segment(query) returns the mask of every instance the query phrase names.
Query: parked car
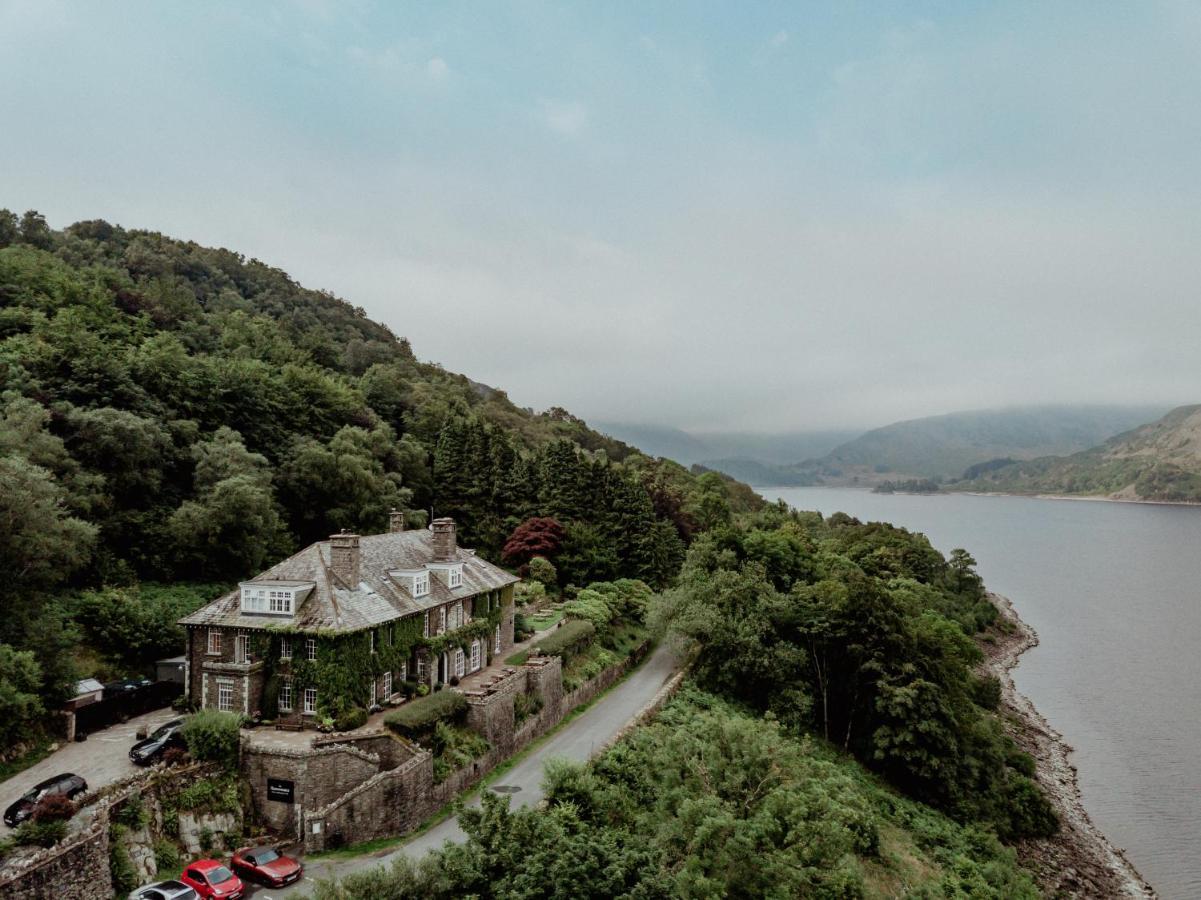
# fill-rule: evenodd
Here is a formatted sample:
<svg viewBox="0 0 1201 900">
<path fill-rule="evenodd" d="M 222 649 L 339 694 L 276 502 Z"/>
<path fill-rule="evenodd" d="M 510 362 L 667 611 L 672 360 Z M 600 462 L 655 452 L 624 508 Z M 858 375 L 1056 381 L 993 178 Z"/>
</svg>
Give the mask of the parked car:
<svg viewBox="0 0 1201 900">
<path fill-rule="evenodd" d="M 244 895 L 244 886 L 240 879 L 219 860 L 205 859 L 190 864 L 185 868 L 180 880 L 186 885 L 195 890 L 199 897 L 208 900 L 240 900 Z"/>
<path fill-rule="evenodd" d="M 245 847 L 236 851 L 231 861 L 234 872 L 246 879 L 274 887 L 282 887 L 299 880 L 303 873 L 303 866 L 298 860 L 280 854 L 275 847 Z"/>
<path fill-rule="evenodd" d="M 129 894 L 129 900 L 198 900 L 199 896 L 195 890 L 182 882 L 174 880 L 166 880 L 139 888 Z"/>
<path fill-rule="evenodd" d="M 88 791 L 88 785 L 84 779 L 72 773 L 64 773 L 39 783 L 7 808 L 3 817 L 5 824 L 11 827 L 16 827 L 30 818 L 38 801 L 51 794 L 62 794 L 73 800 Z"/>
<path fill-rule="evenodd" d="M 129 751 L 129 757 L 136 765 L 148 765 L 158 761 L 169 747 L 185 747 L 181 731 L 185 720 L 181 718 L 169 721 L 157 729 L 146 738 L 136 743 Z"/>
</svg>

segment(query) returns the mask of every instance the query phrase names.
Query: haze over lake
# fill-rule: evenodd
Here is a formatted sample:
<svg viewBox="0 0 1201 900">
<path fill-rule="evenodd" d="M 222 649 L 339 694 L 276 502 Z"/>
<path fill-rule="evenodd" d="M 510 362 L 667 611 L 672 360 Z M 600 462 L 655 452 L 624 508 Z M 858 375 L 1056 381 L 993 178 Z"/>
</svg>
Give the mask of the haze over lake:
<svg viewBox="0 0 1201 900">
<path fill-rule="evenodd" d="M 1016 683 L 1073 748 L 1085 805 L 1097 824 L 1165 898 L 1201 897 L 1201 736 L 1201 655 L 1196 651 L 1201 622 L 1201 508 L 1176 506 L 960 495 L 882 495 L 854 489 L 810 488 L 763 488 L 763 496 L 827 514 L 841 510 L 864 520 L 881 520 L 926 533 L 941 552 L 963 545 L 974 555 L 988 587 L 1011 598 L 1023 619 L 1038 631 L 1042 644 L 1025 654 L 1014 674 Z"/>
</svg>

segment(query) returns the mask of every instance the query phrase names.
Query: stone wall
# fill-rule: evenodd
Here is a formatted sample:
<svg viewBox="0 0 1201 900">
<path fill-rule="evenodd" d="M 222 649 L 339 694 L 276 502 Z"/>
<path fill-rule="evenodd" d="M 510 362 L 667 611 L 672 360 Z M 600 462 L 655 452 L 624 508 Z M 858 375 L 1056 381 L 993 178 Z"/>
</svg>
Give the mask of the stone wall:
<svg viewBox="0 0 1201 900">
<path fill-rule="evenodd" d="M 108 817 L 103 816 L 92 823 L 86 830 L 70 837 L 61 844 L 38 853 L 0 875 L 0 895 L 8 900 L 111 900 L 114 894 L 109 868 Z"/>
<path fill-rule="evenodd" d="M 394 768 L 381 771 L 324 806 L 305 804 L 303 814 L 303 839 L 306 852 L 315 852 L 390 836 L 398 836 L 412 830 L 529 743 L 554 728 L 571 711 L 588 702 L 614 684 L 646 655 L 650 643 L 644 643 L 623 661 L 565 696 L 562 690 L 562 662 L 560 657 L 538 657 L 510 670 L 484 690 L 464 692 L 468 702 L 467 725 L 487 738 L 492 748 L 483 756 L 450 774 L 444 781 L 434 784 L 432 754 L 413 747 L 414 756 Z M 520 692 L 538 696 L 543 708 L 517 726 L 514 715 L 514 700 Z"/>
<path fill-rule="evenodd" d="M 215 773 L 211 766 L 195 764 L 184 768 L 174 769 L 155 768 L 143 771 L 85 796 L 70 826 L 77 829 L 58 845 L 39 851 L 20 851 L 0 867 L 0 897 L 27 900 L 109 900 L 114 893 L 109 867 L 110 845 L 110 826 L 113 814 L 135 795 L 140 796 L 148 812 L 148 826 L 133 832 L 127 832 L 123 840 L 136 872 L 144 883 L 156 879 L 152 845 L 156 836 L 161 834 L 163 816 L 159 796 L 162 791 L 176 791 L 182 783 L 213 777 Z M 241 816 L 225 814 L 226 829 L 241 832 Z M 196 817 L 197 829 L 211 825 L 204 816 Z"/>
<path fill-rule="evenodd" d="M 299 838 L 303 824 L 301 810 L 323 807 L 369 779 L 395 761 L 399 752 L 389 749 L 385 757 L 353 745 L 358 742 L 329 743 L 324 741 L 320 746 L 291 749 L 259 746 L 247 743 L 242 751 L 242 774 L 250 788 L 254 820 L 282 834 Z M 269 797 L 268 779 L 292 782 L 294 802 L 288 803 Z M 387 736 L 388 743 L 398 743 Z"/>
</svg>

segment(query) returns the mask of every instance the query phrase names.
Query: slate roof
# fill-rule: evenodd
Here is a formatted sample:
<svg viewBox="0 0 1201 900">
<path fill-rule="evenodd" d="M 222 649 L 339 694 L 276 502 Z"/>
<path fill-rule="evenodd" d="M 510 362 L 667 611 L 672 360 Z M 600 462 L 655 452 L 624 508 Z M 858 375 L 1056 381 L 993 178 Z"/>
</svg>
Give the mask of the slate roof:
<svg viewBox="0 0 1201 900">
<path fill-rule="evenodd" d="M 180 620 L 182 625 L 223 626 L 257 629 L 283 627 L 304 631 L 355 631 L 413 615 L 456 599 L 469 597 L 517 582 L 519 578 L 476 556 L 474 550 L 456 548 L 454 561 L 463 564 L 462 586 L 452 589 L 434 575 L 430 579 L 430 593 L 414 599 L 403 584 L 389 577 L 388 571 L 421 569 L 434 561 L 433 534 L 424 529 L 360 537 L 360 585 L 346 586 L 330 568 L 330 541 L 317 542 L 244 583 L 310 585 L 293 618 L 242 613 L 240 587 Z"/>
</svg>

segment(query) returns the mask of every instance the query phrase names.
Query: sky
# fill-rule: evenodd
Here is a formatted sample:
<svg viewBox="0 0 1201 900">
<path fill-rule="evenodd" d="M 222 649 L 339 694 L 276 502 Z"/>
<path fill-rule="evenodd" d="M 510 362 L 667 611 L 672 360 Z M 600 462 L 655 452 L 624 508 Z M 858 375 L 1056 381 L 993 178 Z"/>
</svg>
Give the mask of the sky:
<svg viewBox="0 0 1201 900">
<path fill-rule="evenodd" d="M 668 425 L 695 431 L 784 431 L 872 425 L 955 410 L 1040 403 L 1201 403 L 1201 52 L 1201 6 L 1186 2 L 1068 2 L 590 3 L 76 2 L 0 0 L 0 207 L 40 210 L 56 228 L 90 217 L 233 249 L 284 269 L 306 286 L 331 290 L 410 339 L 417 355 L 506 390 L 523 407 L 563 406 L 590 420 Z"/>
</svg>

